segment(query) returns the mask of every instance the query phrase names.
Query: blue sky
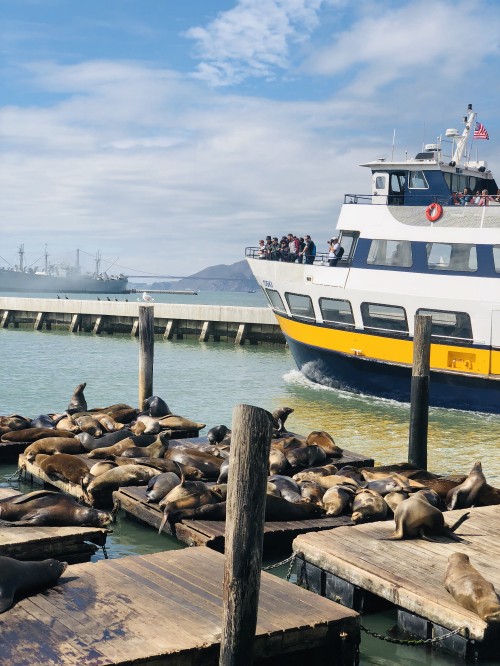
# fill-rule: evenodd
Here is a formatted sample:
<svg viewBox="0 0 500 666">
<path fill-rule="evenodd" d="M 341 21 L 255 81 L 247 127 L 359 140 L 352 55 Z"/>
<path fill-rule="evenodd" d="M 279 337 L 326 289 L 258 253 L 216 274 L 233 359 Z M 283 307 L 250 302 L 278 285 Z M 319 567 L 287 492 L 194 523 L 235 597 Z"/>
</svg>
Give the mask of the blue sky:
<svg viewBox="0 0 500 666">
<path fill-rule="evenodd" d="M 324 240 L 334 228 L 344 192 L 369 192 L 369 172 L 357 165 L 391 153 L 393 130 L 397 130 L 395 156 L 412 155 L 451 126 L 462 130 L 462 116 L 471 102 L 490 135 L 490 141 L 480 141 L 480 158 L 498 175 L 499 100 L 500 94 L 500 4 L 494 0 L 371 1 L 303 0 L 0 0 L 0 123 L 1 135 L 0 186 L 1 256 L 14 264 L 18 246 L 24 242 L 28 265 L 39 260 L 46 243 L 52 260 L 70 260 L 76 247 L 91 255 L 99 249 L 114 271 L 185 275 L 215 264 L 242 260 L 245 246 L 257 244 L 258 238 L 291 232 Z"/>
</svg>

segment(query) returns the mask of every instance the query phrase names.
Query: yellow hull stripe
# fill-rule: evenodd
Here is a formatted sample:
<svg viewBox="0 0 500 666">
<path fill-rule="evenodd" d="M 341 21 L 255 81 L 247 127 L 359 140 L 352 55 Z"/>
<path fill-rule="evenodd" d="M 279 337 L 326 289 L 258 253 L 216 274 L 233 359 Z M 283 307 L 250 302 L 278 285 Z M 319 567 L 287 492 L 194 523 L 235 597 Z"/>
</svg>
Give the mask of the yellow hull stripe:
<svg viewBox="0 0 500 666">
<path fill-rule="evenodd" d="M 372 333 L 328 328 L 285 318 L 275 313 L 279 324 L 284 334 L 297 342 L 331 351 L 375 360 L 412 366 L 413 358 L 413 340 L 380 336 Z M 485 349 L 433 343 L 431 346 L 430 367 L 435 370 L 453 371 L 484 375 L 500 374 L 500 351 Z"/>
</svg>

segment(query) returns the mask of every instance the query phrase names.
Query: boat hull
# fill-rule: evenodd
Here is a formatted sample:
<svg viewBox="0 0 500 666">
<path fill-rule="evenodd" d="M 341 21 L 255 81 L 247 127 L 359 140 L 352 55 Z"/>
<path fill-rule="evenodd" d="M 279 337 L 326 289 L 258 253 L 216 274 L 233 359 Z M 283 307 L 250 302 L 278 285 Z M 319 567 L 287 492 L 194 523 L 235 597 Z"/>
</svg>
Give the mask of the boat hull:
<svg viewBox="0 0 500 666">
<path fill-rule="evenodd" d="M 0 291 L 50 293 L 98 293 L 107 294 L 128 293 L 128 278 L 100 279 L 78 275 L 67 277 L 60 277 L 0 269 Z"/>
<path fill-rule="evenodd" d="M 411 380 L 411 367 L 349 355 L 298 342 L 285 334 L 290 349 L 299 370 L 311 381 L 333 388 L 405 402 L 410 402 Z M 451 373 L 430 371 L 429 402 L 431 406 L 494 413 L 500 413 L 500 382 L 463 373 Z"/>
</svg>

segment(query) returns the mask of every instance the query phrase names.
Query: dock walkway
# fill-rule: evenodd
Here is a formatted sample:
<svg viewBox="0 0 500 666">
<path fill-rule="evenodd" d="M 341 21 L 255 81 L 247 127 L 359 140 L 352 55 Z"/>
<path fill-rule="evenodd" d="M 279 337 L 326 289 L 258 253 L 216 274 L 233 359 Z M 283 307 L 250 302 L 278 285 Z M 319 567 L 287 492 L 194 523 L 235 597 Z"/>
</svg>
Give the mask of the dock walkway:
<svg viewBox="0 0 500 666">
<path fill-rule="evenodd" d="M 143 664 L 156 664 L 181 666 L 218 664 L 222 619 L 222 588 L 224 557 L 207 548 L 195 548 L 76 565 L 65 572 L 55 587 L 20 601 L 0 617 L 0 631 L 2 638 L 2 665 L 7 666 L 32 666 L 34 658 L 45 666 L 68 666 L 84 664 L 91 666 Z M 296 664 L 306 659 L 309 664 L 332 663 L 350 665 L 356 663 L 359 640 L 359 629 L 357 613 L 268 574 L 262 573 L 255 647 L 255 663 Z"/>
<path fill-rule="evenodd" d="M 89 561 L 98 549 L 106 544 L 107 529 L 98 528 L 73 526 L 69 527 L 6 527 L 0 526 L 0 555 L 11 557 L 22 560 L 37 560 L 49 558 L 53 558 L 73 564 Z M 7 500 L 20 494 L 19 492 L 9 488 L 0 488 L 0 500 Z"/>
<path fill-rule="evenodd" d="M 438 536 L 439 542 L 431 542 L 420 539 L 393 541 L 380 541 L 394 531 L 394 521 L 387 521 L 301 535 L 294 541 L 293 549 L 298 558 L 299 583 L 320 594 L 360 610 L 364 607 L 366 596 L 375 595 L 399 608 L 398 618 L 400 627 L 424 638 L 441 635 L 449 631 L 462 628 L 458 636 L 452 636 L 445 647 L 463 656 L 473 656 L 470 652 L 479 649 L 500 655 L 500 627 L 491 628 L 475 614 L 459 606 L 444 587 L 443 580 L 449 554 L 459 551 L 467 554 L 473 566 L 500 591 L 500 569 L 497 564 L 500 553 L 500 505 L 468 509 L 470 517 L 456 532 L 470 543 L 458 543 Z M 446 524 L 452 524 L 465 510 L 446 512 Z"/>
</svg>

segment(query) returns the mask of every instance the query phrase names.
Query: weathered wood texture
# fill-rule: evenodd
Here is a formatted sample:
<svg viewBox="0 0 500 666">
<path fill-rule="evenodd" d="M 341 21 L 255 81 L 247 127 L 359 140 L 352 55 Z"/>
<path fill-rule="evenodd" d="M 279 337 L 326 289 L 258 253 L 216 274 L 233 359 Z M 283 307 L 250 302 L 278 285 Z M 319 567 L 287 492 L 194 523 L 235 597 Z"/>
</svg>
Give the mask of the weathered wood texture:
<svg viewBox="0 0 500 666">
<path fill-rule="evenodd" d="M 253 648 L 257 616 L 261 571 L 269 454 L 272 435 L 272 414 L 260 408 L 242 404 L 234 407 L 230 460 L 231 472 L 229 476 L 227 497 L 225 565 L 223 591 L 223 613 L 220 666 L 244 666 L 253 662 Z"/>
<path fill-rule="evenodd" d="M 88 561 L 96 551 L 98 547 L 105 545 L 107 533 L 106 529 L 86 527 L 0 527 L 0 555 L 11 557 L 22 560 L 32 560 L 45 559 L 51 557 L 71 563 Z M 9 488 L 0 488 L 0 501 L 7 500 L 19 495 L 19 491 Z"/>
<path fill-rule="evenodd" d="M 143 409 L 145 400 L 153 395 L 153 375 L 154 353 L 154 305 L 139 305 L 139 325 L 138 329 L 139 335 L 139 357 L 138 404 L 139 410 Z"/>
<path fill-rule="evenodd" d="M 430 542 L 419 539 L 396 541 L 380 541 L 381 538 L 389 536 L 394 529 L 394 521 L 387 521 L 302 535 L 294 541 L 293 550 L 299 557 L 328 573 L 332 573 L 350 583 L 387 600 L 401 608 L 450 630 L 466 627 L 472 639 L 479 641 L 483 640 L 487 626 L 477 615 L 462 608 L 444 588 L 443 581 L 449 555 L 457 551 L 466 553 L 474 567 L 500 591 L 500 568 L 496 565 L 500 554 L 500 505 L 469 509 L 470 518 L 458 528 L 457 535 L 464 537 L 469 543 L 457 543 L 443 537 L 436 537 L 440 542 Z M 446 523 L 452 525 L 465 510 L 446 512 Z M 500 647 L 500 634 L 496 640 Z"/>
<path fill-rule="evenodd" d="M 46 666 L 92 665 L 171 664 L 177 666 L 217 664 L 218 659 L 222 613 L 223 556 L 205 547 L 157 553 L 153 555 L 128 557 L 75 566 L 65 572 L 56 587 L 17 602 L 10 610 L 0 616 L 0 631 L 2 638 L 2 665 L 7 666 L 32 666 L 35 658 Z M 256 663 L 263 663 L 266 659 L 275 664 L 294 663 L 294 657 L 307 658 L 308 664 L 324 663 L 341 664 L 354 664 L 359 637 L 358 617 L 356 613 L 268 574 L 263 574 L 255 646 Z M 343 631 L 348 637 L 340 638 Z"/>
<path fill-rule="evenodd" d="M 297 521 L 281 522 L 266 522 L 264 526 L 264 553 L 268 556 L 275 552 L 281 552 L 290 548 L 294 538 L 300 534 L 352 524 L 350 517 L 342 516 L 334 518 L 329 517 Z M 225 542 L 225 521 L 195 520 L 186 520 L 173 525 L 167 522 L 163 531 L 172 535 L 188 546 L 207 546 L 219 552 L 224 552 Z M 163 514 L 159 509 L 157 504 L 147 504 L 146 487 L 127 487 L 113 493 L 113 498 L 119 502 L 121 508 L 130 516 L 157 529 L 159 528 Z"/>
<path fill-rule="evenodd" d="M 427 448 L 428 426 L 429 394 L 430 364 L 430 352 L 432 321 L 432 317 L 427 315 L 415 315 L 414 339 L 413 344 L 413 358 L 411 388 L 411 403 L 409 437 L 408 461 L 422 469 L 427 469 Z"/>
</svg>

